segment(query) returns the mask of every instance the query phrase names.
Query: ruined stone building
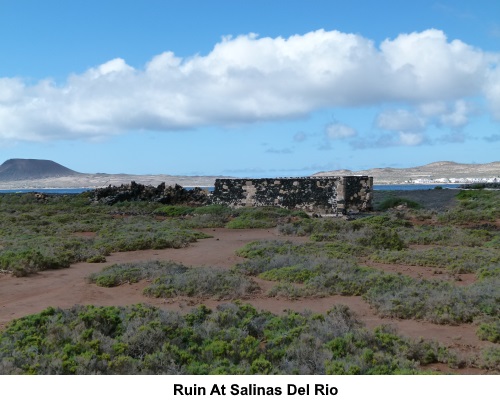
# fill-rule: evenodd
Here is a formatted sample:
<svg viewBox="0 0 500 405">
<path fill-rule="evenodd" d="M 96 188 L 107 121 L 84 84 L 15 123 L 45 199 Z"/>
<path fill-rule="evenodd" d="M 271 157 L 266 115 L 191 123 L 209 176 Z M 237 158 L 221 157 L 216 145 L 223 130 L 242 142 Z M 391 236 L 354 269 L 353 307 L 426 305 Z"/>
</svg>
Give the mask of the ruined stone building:
<svg viewBox="0 0 500 405">
<path fill-rule="evenodd" d="M 292 209 L 301 209 L 311 213 L 328 214 L 338 216 L 366 211 L 370 211 L 372 207 L 372 200 L 373 178 L 366 176 L 345 176 L 341 177 L 311 177 L 289 178 L 239 179 L 217 179 L 212 197 L 212 203 L 225 204 L 233 207 L 256 206 L 275 206 Z"/>
</svg>

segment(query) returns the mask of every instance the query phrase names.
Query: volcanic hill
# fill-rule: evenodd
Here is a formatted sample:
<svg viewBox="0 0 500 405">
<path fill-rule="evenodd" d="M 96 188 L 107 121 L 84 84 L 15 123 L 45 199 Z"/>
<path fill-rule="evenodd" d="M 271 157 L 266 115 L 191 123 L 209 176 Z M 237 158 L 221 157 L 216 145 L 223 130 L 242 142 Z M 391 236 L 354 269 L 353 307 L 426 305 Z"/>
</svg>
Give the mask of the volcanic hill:
<svg viewBox="0 0 500 405">
<path fill-rule="evenodd" d="M 79 175 L 79 173 L 50 160 L 30 159 L 9 159 L 0 166 L 0 181 L 13 181 L 37 179 L 50 178 Z"/>
</svg>

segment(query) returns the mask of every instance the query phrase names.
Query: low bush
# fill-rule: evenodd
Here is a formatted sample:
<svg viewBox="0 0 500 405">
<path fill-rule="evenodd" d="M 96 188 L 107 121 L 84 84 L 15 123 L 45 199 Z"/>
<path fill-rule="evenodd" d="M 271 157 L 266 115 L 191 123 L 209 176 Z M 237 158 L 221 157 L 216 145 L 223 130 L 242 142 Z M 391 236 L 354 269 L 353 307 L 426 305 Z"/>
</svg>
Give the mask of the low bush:
<svg viewBox="0 0 500 405">
<path fill-rule="evenodd" d="M 254 207 L 250 208 L 240 208 L 233 211 L 234 218 L 228 223 L 226 227 L 232 229 L 268 228 L 274 227 L 281 223 L 289 221 L 293 218 L 309 218 L 305 212 L 301 211 L 292 211 L 287 209 L 275 207 Z"/>
<path fill-rule="evenodd" d="M 413 280 L 407 280 L 396 287 L 387 283 L 379 283 L 367 291 L 364 297 L 382 316 L 405 318 L 423 319 L 440 324 L 457 324 L 471 322 L 476 318 L 487 315 L 492 316 L 498 316 L 500 309 L 500 280 L 477 283 L 469 286 L 462 287 L 439 281 Z"/>
<path fill-rule="evenodd" d="M 449 362 L 454 356 L 433 342 L 415 341 L 399 336 L 391 328 L 383 327 L 370 331 L 364 328 L 346 306 L 335 306 L 324 315 L 288 311 L 280 316 L 255 310 L 252 306 L 239 303 L 225 303 L 213 311 L 203 306 L 195 308 L 184 316 L 139 303 L 128 308 L 81 306 L 65 309 L 48 308 L 40 313 L 12 321 L 0 334 L 0 374 L 276 374 L 386 374 L 419 373 L 418 365 L 433 362 Z M 490 353 L 487 364 L 491 367 L 495 355 Z"/>
<path fill-rule="evenodd" d="M 104 287 L 113 287 L 127 283 L 135 283 L 144 279 L 152 279 L 160 276 L 164 274 L 178 274 L 187 271 L 189 268 L 181 264 L 170 261 L 150 261 L 146 262 L 117 264 L 108 266 L 99 272 L 91 274 L 88 278 L 89 282 L 94 283 L 99 286 Z"/>
<path fill-rule="evenodd" d="M 105 263 L 106 261 L 106 257 L 103 255 L 97 255 L 90 257 L 85 261 L 88 263 Z"/>
<path fill-rule="evenodd" d="M 231 215 L 231 214 L 234 210 L 228 206 L 215 204 L 216 205 L 209 205 L 195 208 L 193 212 L 194 215 L 215 215 L 224 216 Z"/>
<path fill-rule="evenodd" d="M 459 205 L 453 209 L 437 217 L 441 223 L 468 224 L 483 222 L 493 222 L 500 217 L 500 195 L 498 192 L 489 190 L 461 190 L 457 197 Z"/>
<path fill-rule="evenodd" d="M 424 225 L 416 227 L 400 229 L 400 235 L 406 244 L 432 245 L 451 246 L 460 246 L 475 247 L 479 246 L 494 247 L 495 233 L 487 230 L 461 228 L 454 226 L 445 226 Z"/>
<path fill-rule="evenodd" d="M 490 347 L 482 350 L 480 361 L 479 359 L 478 363 L 479 367 L 490 370 L 500 371 L 500 347 Z"/>
<path fill-rule="evenodd" d="M 180 222 L 183 218 L 158 221 L 155 211 L 161 208 L 168 210 L 169 206 L 141 201 L 117 203 L 112 207 L 99 204 L 92 204 L 86 195 L 50 195 L 41 202 L 29 194 L 1 194 L 0 199 L 0 220 L 3 225 L 0 230 L 0 269 L 10 272 L 16 276 L 24 276 L 48 269 L 64 268 L 78 261 L 103 262 L 111 252 L 144 249 L 180 248 L 208 235 L 190 229 Z M 170 213 L 177 214 L 179 209 L 192 208 L 173 206 Z M 82 232 L 91 234 L 82 236 Z"/>
<path fill-rule="evenodd" d="M 187 215 L 192 214 L 195 210 L 195 208 L 187 206 L 170 205 L 166 205 L 161 207 L 160 207 L 153 211 L 154 214 L 159 215 L 170 217 L 186 216 Z"/>
<path fill-rule="evenodd" d="M 220 300 L 223 299 L 233 299 L 246 297 L 259 290 L 258 285 L 253 281 L 239 273 L 234 272 L 221 269 L 209 268 L 192 268 L 180 273 L 163 275 L 155 279 L 151 285 L 144 290 L 144 294 L 158 298 L 168 298 L 181 295 L 185 296 L 208 297 Z"/>
<path fill-rule="evenodd" d="M 381 211 L 385 211 L 391 208 L 396 208 L 394 207 L 402 206 L 413 209 L 420 209 L 421 205 L 418 203 L 414 201 L 408 199 L 397 197 L 390 197 L 380 202 L 382 203 L 378 204 L 376 208 Z"/>
<path fill-rule="evenodd" d="M 306 236 L 311 235 L 314 230 L 316 220 L 308 218 L 306 219 L 299 219 L 299 220 L 278 225 L 278 232 L 283 235 L 292 236 L 290 235 L 301 236 Z"/>
<path fill-rule="evenodd" d="M 437 247 L 424 250 L 384 251 L 379 251 L 371 255 L 371 259 L 378 262 L 436 267 L 446 269 L 453 273 L 478 273 L 483 270 L 486 266 L 491 265 L 496 266 L 500 265 L 500 252 L 496 249 L 469 247 Z"/>
<path fill-rule="evenodd" d="M 428 265 L 436 262 L 449 265 L 450 271 L 483 271 L 483 280 L 468 286 L 459 286 L 443 281 L 420 280 L 397 274 L 389 274 L 356 264 L 348 254 L 341 258 L 335 257 L 339 253 L 338 246 L 333 243 L 316 243 L 296 244 L 280 241 L 271 242 L 253 242 L 238 251 L 240 255 L 248 259 L 244 262 L 236 265 L 236 269 L 247 275 L 255 276 L 279 282 L 270 291 L 270 296 L 284 296 L 292 299 L 304 296 L 321 296 L 338 294 L 347 295 L 361 295 L 383 316 L 402 318 L 424 319 L 436 323 L 456 324 L 473 321 L 477 318 L 485 315 L 496 316 L 500 307 L 500 280 L 496 275 L 496 267 L 485 267 L 484 263 L 494 261 L 498 252 L 474 248 L 451 249 L 447 248 L 438 248 L 422 251 L 380 251 L 371 257 L 376 260 Z"/>
<path fill-rule="evenodd" d="M 311 235 L 311 240 L 316 241 L 330 241 L 346 243 L 357 249 L 359 255 L 365 255 L 372 251 L 381 249 L 400 250 L 407 246 L 399 234 L 402 228 L 412 226 L 408 221 L 384 215 L 382 216 L 374 216 L 353 221 L 327 220 L 317 222 Z"/>
<path fill-rule="evenodd" d="M 214 268 L 192 268 L 170 261 L 150 261 L 148 262 L 117 264 L 104 268 L 103 270 L 88 277 L 88 281 L 103 287 L 113 287 L 127 283 L 135 283 L 141 280 L 152 280 L 152 284 L 144 289 L 144 294 L 149 296 L 167 298 L 182 295 L 186 296 L 207 297 L 218 299 L 232 299 L 247 296 L 258 290 L 257 284 L 240 273 Z"/>
<path fill-rule="evenodd" d="M 319 274 L 319 270 L 313 271 L 306 269 L 303 266 L 297 265 L 291 266 L 272 269 L 264 272 L 259 275 L 263 279 L 273 281 L 282 281 L 296 283 L 303 283 L 313 278 Z"/>
<path fill-rule="evenodd" d="M 486 340 L 495 343 L 500 343 L 500 317 L 495 319 L 489 320 L 480 324 L 476 332 L 477 336 L 482 340 Z"/>
<path fill-rule="evenodd" d="M 400 237 L 397 231 L 393 229 L 389 228 L 385 228 L 380 226 L 373 226 L 362 236 L 358 239 L 357 243 L 379 250 L 400 250 L 405 249 L 406 245 Z"/>
</svg>

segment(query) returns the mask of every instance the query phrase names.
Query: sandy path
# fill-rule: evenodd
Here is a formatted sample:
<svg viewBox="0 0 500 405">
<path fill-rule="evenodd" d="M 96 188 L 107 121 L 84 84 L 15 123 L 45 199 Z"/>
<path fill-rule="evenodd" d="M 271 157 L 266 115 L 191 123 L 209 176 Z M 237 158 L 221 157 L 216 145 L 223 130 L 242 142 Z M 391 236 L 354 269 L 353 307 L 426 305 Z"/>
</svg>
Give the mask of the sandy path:
<svg viewBox="0 0 500 405">
<path fill-rule="evenodd" d="M 147 302 L 157 305 L 158 300 L 142 296 L 143 283 L 115 288 L 103 288 L 86 282 L 86 276 L 99 271 L 104 267 L 112 264 L 150 260 L 171 260 L 191 266 L 198 266 L 205 265 L 228 268 L 238 262 L 243 260 L 234 254 L 235 250 L 254 240 L 278 239 L 283 238 L 276 234 L 275 230 L 249 230 L 210 229 L 202 231 L 214 237 L 201 240 L 185 248 L 179 249 L 150 250 L 114 253 L 107 257 L 107 263 L 76 263 L 65 269 L 44 271 L 30 277 L 18 278 L 4 274 L 0 274 L 0 329 L 10 320 L 40 311 L 49 306 L 66 308 L 78 304 L 113 305 L 127 305 L 140 302 Z M 306 240 L 303 238 L 293 238 L 297 240 Z"/>
<path fill-rule="evenodd" d="M 235 250 L 254 240 L 285 240 L 306 241 L 306 238 L 278 236 L 275 230 L 245 230 L 209 229 L 204 231 L 214 237 L 202 240 L 182 249 L 151 250 L 115 253 L 107 258 L 107 263 L 77 263 L 67 269 L 46 271 L 27 278 L 16 278 L 9 275 L 0 275 L 0 330 L 10 320 L 41 311 L 49 306 L 68 308 L 76 304 L 113 305 L 122 306 L 142 302 L 169 309 L 187 312 L 195 305 L 203 303 L 213 309 L 222 301 L 192 299 L 188 298 L 162 299 L 149 298 L 142 295 L 142 291 L 148 283 L 144 281 L 136 284 L 119 286 L 114 288 L 103 288 L 86 282 L 85 277 L 111 264 L 149 260 L 171 260 L 194 266 L 206 265 L 227 268 L 243 260 L 234 254 Z M 461 325 L 457 326 L 439 325 L 412 320 L 400 320 L 380 318 L 361 297 L 340 296 L 294 300 L 271 298 L 263 295 L 246 300 L 257 308 L 278 314 L 288 309 L 300 311 L 307 309 L 316 312 L 324 313 L 335 304 L 344 304 L 349 306 L 369 328 L 384 324 L 393 324 L 401 334 L 414 338 L 432 339 L 459 350 L 464 353 L 475 352 L 491 343 L 481 341 L 475 336 L 475 325 Z M 266 282 L 259 280 L 262 287 L 266 290 Z"/>
</svg>

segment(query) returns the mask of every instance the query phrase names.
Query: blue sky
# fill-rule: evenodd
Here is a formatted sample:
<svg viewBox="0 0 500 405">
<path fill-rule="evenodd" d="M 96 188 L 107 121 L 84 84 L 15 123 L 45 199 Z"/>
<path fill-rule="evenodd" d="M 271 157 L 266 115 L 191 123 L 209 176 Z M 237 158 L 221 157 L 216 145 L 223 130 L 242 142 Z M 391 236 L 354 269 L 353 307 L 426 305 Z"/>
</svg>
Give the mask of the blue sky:
<svg viewBox="0 0 500 405">
<path fill-rule="evenodd" d="M 300 176 L 326 170 L 416 166 L 440 160 L 451 160 L 463 163 L 485 163 L 500 160 L 500 2 L 488 0 L 464 1 L 347 1 L 322 0 L 296 1 L 92 0 L 0 0 L 0 161 L 15 158 L 50 159 L 81 172 L 190 175 L 264 176 Z"/>
</svg>

